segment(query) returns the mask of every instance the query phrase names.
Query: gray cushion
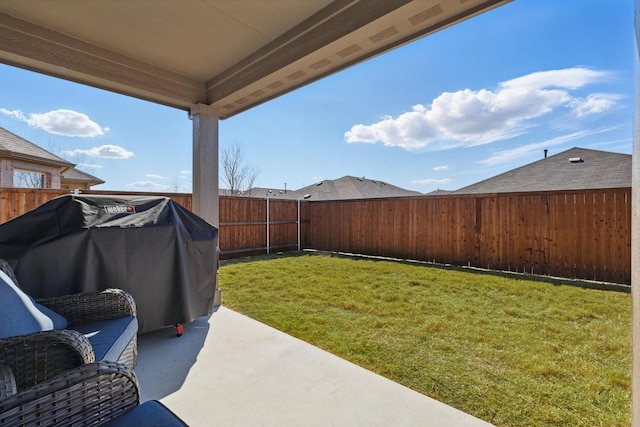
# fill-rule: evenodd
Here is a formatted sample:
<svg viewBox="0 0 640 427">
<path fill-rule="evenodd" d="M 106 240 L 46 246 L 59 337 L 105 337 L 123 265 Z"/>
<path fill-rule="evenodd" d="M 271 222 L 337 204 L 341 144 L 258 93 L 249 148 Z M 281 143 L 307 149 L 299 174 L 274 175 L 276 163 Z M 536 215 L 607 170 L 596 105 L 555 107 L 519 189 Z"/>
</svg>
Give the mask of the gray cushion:
<svg viewBox="0 0 640 427">
<path fill-rule="evenodd" d="M 53 329 L 57 326 L 66 327 L 67 325 L 66 319 L 50 310 L 34 302 L 32 298 L 21 290 L 18 286 L 4 271 L 0 270 L 0 338 L 4 338 L 21 335 Z"/>
<path fill-rule="evenodd" d="M 106 361 L 117 362 L 127 346 L 136 335 L 138 330 L 137 318 L 130 316 L 103 321 L 99 321 L 84 325 L 76 325 L 70 328 L 80 332 L 88 338 L 94 350 L 96 361 Z"/>
</svg>

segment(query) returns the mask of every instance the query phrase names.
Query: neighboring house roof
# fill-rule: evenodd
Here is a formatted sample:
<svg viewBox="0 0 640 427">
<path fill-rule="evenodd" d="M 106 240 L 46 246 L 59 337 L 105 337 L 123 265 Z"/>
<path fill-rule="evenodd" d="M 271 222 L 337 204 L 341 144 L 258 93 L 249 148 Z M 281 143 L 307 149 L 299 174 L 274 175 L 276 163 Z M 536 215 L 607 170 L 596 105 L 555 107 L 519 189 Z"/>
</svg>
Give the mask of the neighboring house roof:
<svg viewBox="0 0 640 427">
<path fill-rule="evenodd" d="M 425 194 L 426 195 L 445 195 L 450 194 L 454 191 L 449 190 L 438 189 L 434 190 Z"/>
<path fill-rule="evenodd" d="M 261 198 L 265 198 L 268 191 L 271 198 L 285 193 L 285 191 L 289 192 L 292 190 L 284 190 L 268 188 L 258 187 L 254 187 L 238 194 L 234 194 L 228 189 L 219 189 L 219 196 L 231 196 L 248 197 Z"/>
<path fill-rule="evenodd" d="M 61 174 L 61 184 L 85 184 L 89 186 L 99 185 L 104 183 L 104 181 L 85 172 L 75 169 L 74 164 L 7 130 L 0 126 L 0 158 L 18 160 L 27 163 L 37 164 L 60 168 Z"/>
<path fill-rule="evenodd" d="M 267 192 L 270 198 L 325 200 L 355 199 L 418 196 L 423 195 L 416 191 L 407 190 L 387 183 L 382 181 L 350 176 L 345 176 L 335 180 L 324 180 L 312 185 L 297 190 L 254 187 L 240 195 L 244 197 L 249 197 L 266 198 Z M 219 195 L 230 195 L 228 190 L 221 189 Z"/>
<path fill-rule="evenodd" d="M 452 194 L 467 194 L 573 190 L 615 188 L 631 187 L 632 171 L 632 155 L 580 148 L 577 147 L 523 166 L 452 192 Z"/>
<path fill-rule="evenodd" d="M 291 193 L 291 189 L 287 190 L 274 188 L 254 187 L 244 192 L 242 195 L 248 197 L 252 197 L 265 198 L 267 193 L 269 193 L 269 197 L 279 197 L 283 196 L 283 197 L 287 194 Z"/>
<path fill-rule="evenodd" d="M 28 162 L 32 162 L 65 168 L 71 168 L 76 165 L 62 158 L 11 132 L 5 129 L 0 127 L 0 157 L 9 158 Z"/>
<path fill-rule="evenodd" d="M 69 169 L 62 174 L 62 180 L 66 182 L 70 181 L 77 182 L 87 183 L 91 186 L 95 185 L 104 184 L 104 181 L 92 175 L 82 171 L 75 168 L 71 168 L 73 169 Z"/>
<path fill-rule="evenodd" d="M 295 199 L 303 199 L 306 195 L 310 195 L 309 200 L 332 200 L 355 199 L 378 198 L 398 197 L 417 196 L 422 195 L 420 192 L 408 190 L 392 185 L 382 181 L 361 177 L 345 176 L 335 180 L 324 180 L 312 185 L 293 191 L 289 191 L 284 194 L 280 193 L 279 195 L 285 197 Z"/>
</svg>

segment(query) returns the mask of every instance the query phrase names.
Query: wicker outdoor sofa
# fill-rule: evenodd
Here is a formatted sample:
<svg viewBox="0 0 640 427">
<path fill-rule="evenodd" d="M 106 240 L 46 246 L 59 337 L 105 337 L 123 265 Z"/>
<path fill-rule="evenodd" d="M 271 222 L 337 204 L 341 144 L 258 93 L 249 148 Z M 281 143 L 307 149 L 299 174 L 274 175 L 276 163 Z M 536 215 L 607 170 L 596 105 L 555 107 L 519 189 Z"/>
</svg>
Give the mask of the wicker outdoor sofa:
<svg viewBox="0 0 640 427">
<path fill-rule="evenodd" d="M 15 380 L 21 373 L 14 374 L 7 366 L 0 366 L 0 426 L 25 427 L 36 426 L 102 426 L 106 427 L 125 426 L 145 427 L 149 426 L 187 426 L 182 420 L 158 401 L 148 401 L 140 405 L 139 383 L 133 370 L 121 364 L 109 362 L 94 362 L 68 370 L 24 390 L 18 390 Z"/>
<path fill-rule="evenodd" d="M 158 426 L 187 426 L 184 422 L 160 402 L 150 401 L 140 404 L 139 384 L 133 369 L 137 362 L 137 335 L 138 327 L 135 302 L 127 292 L 117 289 L 34 300 L 23 292 L 10 265 L 0 258 L 0 426 L 133 426 L 137 427 Z"/>
<path fill-rule="evenodd" d="M 5 261 L 0 259 L 0 366 L 5 366 L 15 373 L 18 390 L 32 386 L 57 374 L 72 368 L 97 361 L 117 362 L 133 369 L 137 362 L 137 325 L 135 301 L 127 292 L 117 289 L 34 300 L 22 293 L 12 269 Z"/>
</svg>

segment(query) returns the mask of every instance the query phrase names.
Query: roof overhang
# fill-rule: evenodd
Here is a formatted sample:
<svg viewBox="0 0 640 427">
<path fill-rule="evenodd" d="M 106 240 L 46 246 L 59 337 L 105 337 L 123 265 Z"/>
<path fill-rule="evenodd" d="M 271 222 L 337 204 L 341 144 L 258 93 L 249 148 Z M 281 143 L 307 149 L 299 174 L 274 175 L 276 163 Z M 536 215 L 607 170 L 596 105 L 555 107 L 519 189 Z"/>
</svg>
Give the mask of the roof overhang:
<svg viewBox="0 0 640 427">
<path fill-rule="evenodd" d="M 40 157 L 26 154 L 18 153 L 11 152 L 6 150 L 0 150 L 0 158 L 6 159 L 14 161 L 21 162 L 21 164 L 28 164 L 39 165 L 58 168 L 62 171 L 64 171 L 74 167 L 76 165 L 61 158 L 59 161 L 51 159 L 44 159 Z"/>
<path fill-rule="evenodd" d="M 22 68 L 185 110 L 196 104 L 212 105 L 220 118 L 227 118 L 273 98 L 360 62 L 494 8 L 512 0 L 250 0 L 193 0 L 185 1 L 163 0 L 93 1 L 77 0 L 1 0 L 0 5 L 0 62 Z"/>
</svg>

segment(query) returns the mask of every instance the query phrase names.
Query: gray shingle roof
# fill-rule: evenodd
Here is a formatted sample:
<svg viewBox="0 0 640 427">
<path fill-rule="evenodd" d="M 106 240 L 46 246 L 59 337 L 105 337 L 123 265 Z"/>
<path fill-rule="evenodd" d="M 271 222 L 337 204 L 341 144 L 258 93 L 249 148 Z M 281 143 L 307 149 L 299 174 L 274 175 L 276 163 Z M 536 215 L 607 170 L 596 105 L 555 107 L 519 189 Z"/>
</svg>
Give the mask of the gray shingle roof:
<svg viewBox="0 0 640 427">
<path fill-rule="evenodd" d="M 289 198 L 301 198 L 308 194 L 311 195 L 310 200 L 332 200 L 355 199 L 378 198 L 420 196 L 420 192 L 408 190 L 392 185 L 382 181 L 370 179 L 362 177 L 345 176 L 335 180 L 324 180 L 312 185 L 293 191 L 289 192 Z"/>
<path fill-rule="evenodd" d="M 425 194 L 426 195 L 445 195 L 450 194 L 454 191 L 449 190 L 438 189 L 434 190 Z"/>
<path fill-rule="evenodd" d="M 0 157 L 12 158 L 58 166 L 67 167 L 72 167 L 75 165 L 62 158 L 57 156 L 52 153 L 21 137 L 5 129 L 0 127 Z"/>
<path fill-rule="evenodd" d="M 83 182 L 92 183 L 92 185 L 102 184 L 106 182 L 92 175 L 82 171 L 75 168 L 71 168 L 64 172 L 63 172 L 62 176 L 63 180 L 68 181 L 78 181 Z"/>
<path fill-rule="evenodd" d="M 631 187 L 632 163 L 632 155 L 580 148 L 576 147 L 479 182 L 455 191 L 451 194 L 468 194 L 491 193 L 545 191 L 553 191 Z"/>
<path fill-rule="evenodd" d="M 398 197 L 415 196 L 423 195 L 419 192 L 403 189 L 385 182 L 361 177 L 345 176 L 335 180 L 324 180 L 297 190 L 289 190 L 255 187 L 243 194 L 246 197 L 254 197 L 265 198 L 268 191 L 271 198 L 302 199 L 306 195 L 310 195 L 309 200 L 330 200 L 353 199 Z M 228 194 L 228 190 L 220 189 L 220 195 Z"/>
</svg>

